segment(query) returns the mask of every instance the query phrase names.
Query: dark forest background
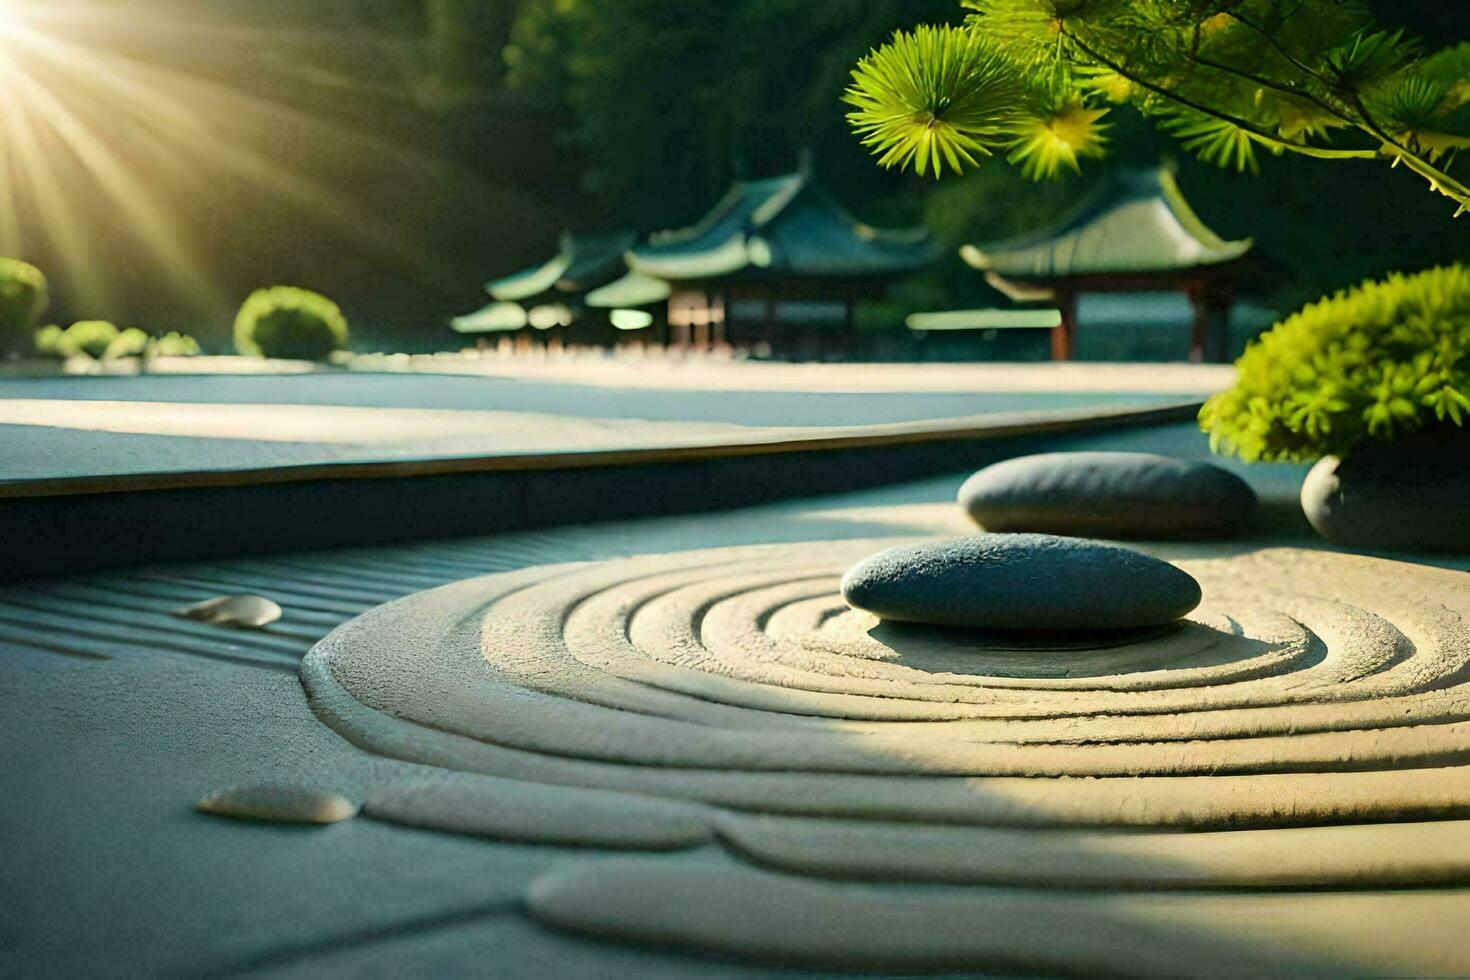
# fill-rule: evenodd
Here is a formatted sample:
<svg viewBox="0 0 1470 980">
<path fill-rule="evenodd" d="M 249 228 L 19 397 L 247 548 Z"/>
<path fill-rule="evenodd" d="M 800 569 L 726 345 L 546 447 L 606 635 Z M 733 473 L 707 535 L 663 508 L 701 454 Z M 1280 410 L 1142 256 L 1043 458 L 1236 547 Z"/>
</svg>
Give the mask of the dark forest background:
<svg viewBox="0 0 1470 980">
<path fill-rule="evenodd" d="M 1283 274 L 1267 297 L 1282 308 L 1368 276 L 1464 257 L 1470 250 L 1470 224 L 1412 175 L 1369 163 L 1266 158 L 1259 178 L 1198 165 L 1126 109 L 1112 112 L 1114 156 L 1079 176 L 1048 184 L 1029 184 L 998 160 L 965 178 L 936 182 L 880 171 L 850 135 L 838 100 L 853 62 L 896 28 L 962 16 L 953 0 L 116 0 L 137 19 L 81 41 L 249 94 L 317 124 L 253 123 L 248 138 L 285 169 L 349 197 L 371 235 L 351 221 L 327 221 L 260 183 L 224 173 L 179 191 L 193 239 L 227 298 L 236 301 L 256 285 L 283 282 L 311 287 L 337 298 L 353 320 L 357 346 L 428 350 L 453 344 L 444 319 L 483 304 L 482 282 L 546 258 L 563 228 L 656 230 L 696 220 L 735 176 L 787 172 L 809 148 L 819 176 L 862 218 L 876 224 L 927 221 L 949 243 L 995 241 L 1028 229 L 1085 192 L 1104 166 L 1177 159 L 1183 189 L 1203 218 L 1224 236 L 1253 236 Z M 191 302 L 136 254 L 137 244 L 94 209 L 95 235 L 119 278 L 118 310 L 80 309 L 62 271 L 51 268 L 60 313 L 190 330 L 216 346 L 227 336 L 228 305 Z M 1470 5 L 1433 0 L 1383 0 L 1380 14 L 1442 43 L 1470 37 Z M 974 275 L 955 261 L 896 289 L 899 303 L 918 308 L 974 302 L 983 296 Z M 44 242 L 31 258 L 47 265 Z"/>
</svg>

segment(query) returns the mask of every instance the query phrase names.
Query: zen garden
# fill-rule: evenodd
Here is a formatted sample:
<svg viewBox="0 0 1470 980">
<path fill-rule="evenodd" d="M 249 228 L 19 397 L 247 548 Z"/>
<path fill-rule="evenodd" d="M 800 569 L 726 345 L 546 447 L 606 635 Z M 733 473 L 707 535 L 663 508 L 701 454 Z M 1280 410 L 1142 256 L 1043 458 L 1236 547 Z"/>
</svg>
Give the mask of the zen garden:
<svg viewBox="0 0 1470 980">
<path fill-rule="evenodd" d="M 1430 0 L 0 0 L 0 884 L 0 976 L 969 976 L 1470 977 L 1470 4 Z"/>
</svg>

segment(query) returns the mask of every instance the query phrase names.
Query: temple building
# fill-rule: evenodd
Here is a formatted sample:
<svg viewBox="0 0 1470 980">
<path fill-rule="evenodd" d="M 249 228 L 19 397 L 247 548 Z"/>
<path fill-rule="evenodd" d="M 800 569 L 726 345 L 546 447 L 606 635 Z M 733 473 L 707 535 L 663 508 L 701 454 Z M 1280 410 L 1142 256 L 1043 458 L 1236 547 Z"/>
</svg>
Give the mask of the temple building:
<svg viewBox="0 0 1470 980">
<path fill-rule="evenodd" d="M 671 343 L 701 348 L 726 343 L 750 347 L 766 345 L 786 351 L 841 350 L 848 345 L 856 302 L 880 295 L 888 282 L 935 262 L 939 251 L 926 228 L 898 231 L 874 229 L 855 218 L 814 180 L 806 164 L 796 173 L 761 180 L 737 182 L 706 216 L 689 228 L 657 234 L 627 254 L 627 264 L 639 281 L 668 283 L 667 314 Z"/>
<path fill-rule="evenodd" d="M 1060 311 L 1060 320 L 1051 330 L 1051 356 L 1058 361 L 1072 359 L 1076 350 L 1078 296 L 1090 293 L 1181 292 L 1188 297 L 1193 313 L 1188 355 L 1193 361 L 1226 359 L 1227 324 L 1236 293 L 1236 283 L 1254 243 L 1250 240 L 1225 241 L 1204 225 L 1184 199 L 1169 168 L 1116 172 L 1057 224 L 1017 239 L 982 247 L 967 245 L 960 251 L 967 264 L 984 272 L 989 283 L 1017 301 L 1042 301 Z"/>
<path fill-rule="evenodd" d="M 602 305 L 591 301 L 593 294 L 629 276 L 624 256 L 638 237 L 631 230 L 607 234 L 562 234 L 559 252 L 545 263 L 485 284 L 493 302 L 479 311 L 452 321 L 453 328 L 460 333 L 512 332 L 528 328 L 543 331 L 569 327 L 584 319 L 587 308 Z M 608 323 L 608 317 L 599 317 L 591 332 Z M 589 340 L 601 339 L 590 335 Z"/>
</svg>

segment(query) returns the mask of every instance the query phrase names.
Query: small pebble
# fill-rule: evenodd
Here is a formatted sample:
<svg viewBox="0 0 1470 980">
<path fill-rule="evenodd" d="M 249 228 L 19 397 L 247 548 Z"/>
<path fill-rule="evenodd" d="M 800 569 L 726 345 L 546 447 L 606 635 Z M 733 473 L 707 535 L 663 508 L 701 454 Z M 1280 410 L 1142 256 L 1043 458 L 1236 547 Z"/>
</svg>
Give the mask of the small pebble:
<svg viewBox="0 0 1470 980">
<path fill-rule="evenodd" d="M 177 610 L 176 615 L 213 624 L 247 628 L 259 628 L 281 620 L 283 613 L 281 607 L 274 601 L 258 595 L 242 594 L 211 599 Z"/>
<path fill-rule="evenodd" d="M 197 802 L 196 809 L 200 812 L 239 819 L 288 823 L 329 824 L 352 818 L 358 813 L 358 805 L 334 792 L 304 786 L 264 784 L 233 787 L 211 793 Z"/>
</svg>

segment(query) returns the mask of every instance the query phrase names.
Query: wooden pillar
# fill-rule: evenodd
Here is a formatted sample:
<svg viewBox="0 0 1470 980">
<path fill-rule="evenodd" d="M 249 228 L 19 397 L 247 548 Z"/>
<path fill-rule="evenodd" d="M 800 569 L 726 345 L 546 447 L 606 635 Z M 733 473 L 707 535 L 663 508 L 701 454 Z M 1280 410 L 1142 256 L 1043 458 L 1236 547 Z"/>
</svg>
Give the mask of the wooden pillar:
<svg viewBox="0 0 1470 980">
<path fill-rule="evenodd" d="M 1200 281 L 1193 281 L 1187 285 L 1186 290 L 1192 309 L 1192 322 L 1188 360 L 1192 363 L 1202 363 L 1205 359 L 1205 349 L 1208 342 L 1209 325 L 1209 312 L 1205 284 Z"/>
<path fill-rule="evenodd" d="M 767 285 L 764 321 L 762 332 L 766 343 L 770 347 L 769 355 L 777 355 L 777 343 L 778 331 L 776 317 L 776 300 L 773 286 Z"/>
<path fill-rule="evenodd" d="M 1187 289 L 1193 311 L 1189 360 L 1194 363 L 1226 361 L 1227 357 L 1229 313 L 1233 300 L 1229 285 L 1198 280 L 1188 284 Z"/>
<path fill-rule="evenodd" d="M 728 289 L 723 289 L 714 295 L 718 303 L 719 317 L 715 317 L 713 303 L 711 311 L 711 339 L 712 347 L 722 350 L 732 345 L 732 336 L 729 329 L 730 294 Z"/>
<path fill-rule="evenodd" d="M 709 349 L 711 324 L 710 319 L 710 294 L 703 294 L 703 305 L 700 313 L 696 314 L 692 326 L 692 347 L 696 352 L 703 353 Z"/>
<path fill-rule="evenodd" d="M 1076 294 L 1070 290 L 1056 289 L 1055 294 L 1056 303 L 1061 319 L 1060 324 L 1051 330 L 1051 352 L 1053 361 L 1071 361 L 1075 354 L 1076 318 L 1076 309 L 1077 305 Z"/>
<path fill-rule="evenodd" d="M 1229 285 L 1221 285 L 1214 292 L 1208 305 L 1208 314 L 1210 321 L 1210 342 L 1207 346 L 1206 355 L 1213 362 L 1223 363 L 1229 360 L 1229 317 L 1233 302 L 1233 295 Z"/>
<path fill-rule="evenodd" d="M 855 299 L 849 294 L 845 299 L 843 331 L 838 353 L 840 360 L 849 361 L 853 359 L 856 346 Z"/>
</svg>

